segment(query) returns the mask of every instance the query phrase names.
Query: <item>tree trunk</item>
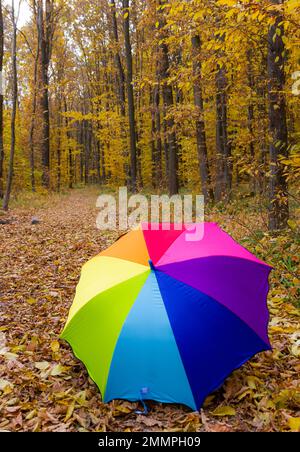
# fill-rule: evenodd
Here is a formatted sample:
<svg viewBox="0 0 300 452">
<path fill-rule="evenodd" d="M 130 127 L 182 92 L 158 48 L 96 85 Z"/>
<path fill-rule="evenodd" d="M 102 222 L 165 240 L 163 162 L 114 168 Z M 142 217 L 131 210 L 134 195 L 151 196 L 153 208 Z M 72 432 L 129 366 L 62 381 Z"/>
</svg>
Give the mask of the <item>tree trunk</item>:
<svg viewBox="0 0 300 452">
<path fill-rule="evenodd" d="M 165 119 L 167 137 L 168 149 L 168 160 L 167 164 L 168 168 L 168 186 L 170 195 L 177 194 L 179 189 L 177 169 L 178 165 L 178 152 L 176 136 L 174 128 L 174 119 L 170 116 Z M 160 81 L 162 88 L 162 94 L 165 111 L 168 115 L 168 110 L 174 105 L 172 85 L 168 83 L 169 71 L 169 52 L 167 44 L 162 40 L 159 46 L 160 55 L 159 64 Z M 165 25 L 164 17 L 160 17 L 159 24 L 160 31 Z M 159 0 L 159 4 L 162 6 L 166 4 L 166 0 Z M 164 10 L 159 10 L 160 16 L 164 15 Z"/>
<path fill-rule="evenodd" d="M 123 117 L 126 115 L 125 106 L 125 76 L 120 56 L 119 47 L 119 40 L 117 22 L 116 13 L 116 9 L 115 0 L 109 0 L 110 2 L 111 11 L 112 29 L 116 48 L 114 53 L 114 57 L 116 69 L 118 74 L 118 88 L 120 108 L 121 114 Z"/>
<path fill-rule="evenodd" d="M 215 200 L 218 202 L 225 198 L 229 198 L 231 187 L 231 169 L 229 160 L 231 152 L 230 145 L 228 141 L 228 132 L 227 109 L 227 95 L 226 91 L 227 85 L 227 79 L 225 67 L 219 67 L 216 76 L 216 142 L 217 158 L 216 179 Z"/>
<path fill-rule="evenodd" d="M 154 88 L 153 97 L 153 103 L 155 122 L 156 145 L 156 149 L 157 163 L 156 171 L 157 187 L 161 186 L 162 182 L 162 146 L 161 129 L 161 125 L 160 102 L 160 87 L 158 82 Z"/>
<path fill-rule="evenodd" d="M 201 64 L 200 60 L 201 42 L 199 35 L 192 36 L 193 58 L 193 66 L 194 84 L 193 88 L 194 92 L 194 103 L 197 109 L 196 132 L 198 156 L 199 162 L 201 183 L 202 185 L 202 192 L 206 201 L 213 199 L 213 192 L 211 187 L 210 172 L 208 160 L 208 157 L 204 116 L 204 111 L 201 78 Z"/>
<path fill-rule="evenodd" d="M 288 156 L 288 138 L 286 112 L 286 101 L 284 93 L 285 79 L 284 65 L 285 59 L 284 53 L 285 49 L 283 39 L 284 31 L 283 22 L 284 18 L 277 10 L 271 13 L 275 19 L 274 25 L 270 26 L 268 37 L 268 85 L 269 97 L 269 128 L 271 141 L 269 146 L 270 158 L 269 204 L 269 230 L 276 230 L 285 228 L 289 217 L 288 192 L 288 185 L 286 177 L 284 173 L 284 166 L 280 163 L 279 156 Z M 273 5 L 283 4 L 283 0 L 272 0 Z"/>
<path fill-rule="evenodd" d="M 132 81 L 133 76 L 132 53 L 130 35 L 129 8 L 129 0 L 123 0 L 123 17 L 124 33 L 125 45 L 126 65 L 127 69 L 126 80 L 127 89 L 128 107 L 128 115 L 130 134 L 130 170 L 131 190 L 135 193 L 137 186 L 137 154 L 136 133 L 135 114 L 134 97 Z"/>
<path fill-rule="evenodd" d="M 90 133 L 89 128 L 89 124 L 88 120 L 84 120 L 84 179 L 85 185 L 89 185 L 89 180 L 90 160 L 90 141 L 89 137 Z"/>
<path fill-rule="evenodd" d="M 35 177 L 35 164 L 34 145 L 34 141 L 35 121 L 36 117 L 37 95 L 37 79 L 38 71 L 39 49 L 39 45 L 37 45 L 36 54 L 34 64 L 34 75 L 32 95 L 32 110 L 30 126 L 29 139 L 30 160 L 31 178 L 31 186 L 32 192 L 36 192 Z"/>
<path fill-rule="evenodd" d="M 68 142 L 67 147 L 68 145 L 68 154 L 69 174 L 69 188 L 71 189 L 73 188 L 74 176 L 73 160 L 72 149 L 70 145 L 71 135 L 69 128 L 69 120 L 67 116 L 68 115 L 65 115 L 65 123 L 67 138 Z M 67 114 L 68 111 L 66 98 L 64 96 L 63 100 L 64 104 L 64 108 L 65 114 Z"/>
<path fill-rule="evenodd" d="M 160 124 L 159 101 L 159 85 L 157 84 L 152 91 L 150 89 L 150 98 L 151 120 L 151 138 L 152 160 L 152 187 L 157 188 L 161 185 L 162 171 L 161 157 L 162 155 L 162 146 L 160 132 Z"/>
<path fill-rule="evenodd" d="M 12 50 L 11 59 L 12 57 L 12 103 L 11 126 L 11 142 L 9 164 L 7 179 L 6 189 L 3 202 L 3 209 L 8 210 L 11 192 L 13 176 L 14 165 L 15 143 L 15 127 L 16 117 L 17 103 L 18 91 L 17 68 L 16 50 L 17 40 L 17 26 L 15 17 L 14 0 L 12 0 L 12 9 L 11 14 L 13 27 Z"/>
<path fill-rule="evenodd" d="M 39 0 L 37 7 L 37 16 L 38 36 L 39 50 L 40 56 L 39 60 L 40 64 L 40 78 L 41 84 L 40 107 L 42 114 L 42 137 L 41 144 L 42 166 L 42 185 L 46 188 L 50 188 L 50 115 L 49 111 L 48 70 L 50 61 L 53 32 L 53 25 L 52 21 L 53 11 L 53 4 L 51 0 L 45 0 L 45 10 L 44 12 L 43 0 Z"/>
<path fill-rule="evenodd" d="M 4 157 L 3 134 L 3 92 L 4 86 L 3 75 L 2 70 L 3 72 L 3 66 L 4 44 L 4 28 L 3 21 L 2 4 L 2 0 L 0 0 L 0 198 L 4 197 L 3 196 L 4 185 L 3 180 L 4 175 L 3 172 Z"/>
</svg>

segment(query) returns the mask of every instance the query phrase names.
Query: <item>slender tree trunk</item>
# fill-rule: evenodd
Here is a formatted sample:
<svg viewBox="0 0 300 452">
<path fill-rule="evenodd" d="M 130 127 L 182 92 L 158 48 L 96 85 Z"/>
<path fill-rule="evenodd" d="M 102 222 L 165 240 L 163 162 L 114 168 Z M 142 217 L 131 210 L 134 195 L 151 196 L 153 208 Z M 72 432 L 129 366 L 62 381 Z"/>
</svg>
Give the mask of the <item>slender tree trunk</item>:
<svg viewBox="0 0 300 452">
<path fill-rule="evenodd" d="M 254 90 L 254 78 L 253 73 L 252 56 L 252 52 L 248 50 L 247 54 L 248 64 L 247 62 L 247 67 L 248 85 L 251 91 L 251 97 L 249 101 L 248 108 L 248 127 L 250 136 L 249 149 L 251 158 L 253 159 L 255 155 L 254 142 L 253 126 L 254 120 L 254 105 L 252 99 L 252 94 Z"/>
<path fill-rule="evenodd" d="M 118 89 L 120 108 L 121 114 L 124 118 L 126 114 L 125 105 L 126 101 L 125 100 L 125 76 L 121 60 L 119 48 L 119 39 L 117 22 L 116 13 L 116 9 L 115 0 L 109 0 L 111 8 L 111 12 L 112 30 L 116 48 L 114 54 L 115 64 L 118 76 Z"/>
<path fill-rule="evenodd" d="M 169 115 L 167 119 L 165 119 L 167 138 L 168 148 L 168 186 L 170 195 L 177 194 L 179 187 L 177 170 L 178 168 L 178 151 L 176 135 L 174 128 L 175 126 L 173 118 Z M 170 68 L 169 63 L 169 52 L 167 44 L 162 40 L 159 46 L 160 56 L 159 62 L 160 68 L 159 68 L 161 87 L 162 85 L 162 94 L 164 106 L 166 113 L 172 107 L 174 103 L 172 86 L 168 82 L 169 72 Z M 159 11 L 160 16 L 159 25 L 160 30 L 164 27 L 165 21 L 163 16 L 164 10 Z M 160 7 L 166 4 L 166 0 L 159 0 Z"/>
<path fill-rule="evenodd" d="M 226 71 L 224 67 L 218 68 L 216 79 L 216 142 L 217 158 L 216 179 L 215 200 L 219 201 L 230 196 L 231 184 L 231 169 L 229 160 L 231 152 L 230 145 L 228 141 L 228 131 L 227 108 L 227 92 L 226 94 L 227 82 Z"/>
<path fill-rule="evenodd" d="M 38 69 L 39 51 L 39 47 L 37 44 L 36 54 L 34 64 L 34 78 L 33 82 L 32 103 L 32 110 L 30 126 L 29 139 L 30 158 L 31 180 L 31 186 L 32 192 L 36 192 L 35 177 L 35 162 L 34 145 L 34 141 L 35 121 L 36 117 L 37 95 L 37 81 Z"/>
<path fill-rule="evenodd" d="M 0 0 L 0 198 L 4 197 L 3 196 L 4 185 L 3 180 L 4 175 L 3 173 L 4 157 L 3 134 L 3 91 L 4 87 L 3 72 L 3 67 L 4 45 L 4 28 L 3 19 L 2 4 L 2 0 Z"/>
<path fill-rule="evenodd" d="M 96 144 L 96 165 L 97 183 L 100 184 L 101 182 L 101 144 L 98 138 L 97 137 L 95 138 Z"/>
<path fill-rule="evenodd" d="M 69 188 L 71 189 L 73 188 L 74 176 L 73 158 L 71 145 L 70 144 L 71 137 L 71 133 L 69 129 L 69 120 L 67 116 L 66 114 L 65 118 L 65 123 L 67 138 L 68 142 L 67 144 L 68 150 L 68 154 L 69 174 Z M 64 104 L 64 108 L 65 114 L 68 112 L 67 105 L 66 97 L 64 97 L 63 100 Z"/>
<path fill-rule="evenodd" d="M 255 156 L 255 148 L 254 125 L 254 104 L 252 99 L 255 86 L 254 76 L 253 72 L 252 55 L 252 50 L 247 51 L 247 70 L 248 86 L 250 90 L 250 97 L 248 105 L 248 129 L 250 138 L 249 141 L 249 152 L 251 160 L 250 165 L 252 165 L 253 173 L 250 179 L 250 189 L 252 194 L 259 193 L 260 189 L 259 186 L 258 167 L 256 163 Z"/>
<path fill-rule="evenodd" d="M 158 81 L 154 88 L 153 97 L 153 104 L 155 120 L 156 145 L 157 165 L 156 169 L 157 179 L 157 187 L 161 186 L 162 182 L 162 146 L 161 129 L 161 125 L 160 102 L 160 87 Z"/>
<path fill-rule="evenodd" d="M 159 108 L 159 87 L 160 86 L 156 85 L 153 90 L 150 90 L 150 98 L 151 120 L 151 138 L 152 160 L 152 187 L 157 188 L 161 185 L 162 171 L 162 164 L 161 160 L 162 152 L 162 146 L 160 134 L 160 115 L 158 111 L 157 113 L 157 108 Z"/>
<path fill-rule="evenodd" d="M 197 109 L 196 132 L 198 155 L 202 188 L 202 192 L 206 201 L 213 199 L 213 191 L 211 187 L 210 171 L 209 167 L 205 127 L 204 116 L 204 110 L 201 80 L 201 64 L 200 60 L 201 42 L 199 35 L 192 36 L 193 58 L 193 74 L 195 79 L 194 82 L 194 102 Z"/>
<path fill-rule="evenodd" d="M 279 155 L 288 157 L 288 137 L 286 113 L 286 101 L 284 93 L 285 79 L 284 65 L 285 59 L 284 53 L 285 49 L 283 40 L 284 32 L 283 22 L 284 18 L 278 11 L 274 11 L 273 14 L 275 21 L 274 25 L 270 26 L 268 37 L 268 74 L 269 84 L 268 88 L 269 94 L 269 128 L 271 141 L 269 146 L 270 158 L 269 204 L 269 230 L 275 230 L 285 228 L 289 217 L 288 192 L 288 185 L 286 177 L 284 173 L 284 167 L 280 162 Z M 271 0 L 274 5 L 282 4 L 283 0 Z"/>
<path fill-rule="evenodd" d="M 265 81 L 268 77 L 267 72 L 267 59 L 263 57 L 263 62 L 261 60 L 259 77 L 254 86 L 256 92 L 256 96 L 258 100 L 257 111 L 258 128 L 257 133 L 256 139 L 259 144 L 259 156 L 258 160 L 259 165 L 258 184 L 258 190 L 259 194 L 263 194 L 264 196 L 268 196 L 266 188 L 268 184 L 268 177 L 265 175 L 268 173 L 267 162 L 267 157 L 269 153 L 268 142 L 268 100 L 267 89 Z"/>
<path fill-rule="evenodd" d="M 84 164 L 85 162 L 84 169 L 84 177 L 85 185 L 89 185 L 89 180 L 90 160 L 90 141 L 89 134 L 90 136 L 89 126 L 89 122 L 86 120 L 84 120 Z"/>
<path fill-rule="evenodd" d="M 80 151 L 80 182 L 83 183 L 84 181 L 84 167 L 85 167 L 84 163 L 85 147 L 84 143 L 85 125 L 85 121 L 81 121 L 79 124 L 79 131 Z"/>
<path fill-rule="evenodd" d="M 12 55 L 11 53 L 12 61 L 12 103 L 11 126 L 11 142 L 9 164 L 7 179 L 6 188 L 3 203 L 3 209 L 8 210 L 11 192 L 13 176 L 14 165 L 15 143 L 15 128 L 17 105 L 18 90 L 17 69 L 16 47 L 17 43 L 17 26 L 15 17 L 14 0 L 12 0 L 12 10 L 11 12 L 13 28 L 12 49 Z"/>
<path fill-rule="evenodd" d="M 134 193 L 137 187 L 137 152 L 136 133 L 135 114 L 134 97 L 132 81 L 133 79 L 132 51 L 131 46 L 130 33 L 129 10 L 129 0 L 123 0 L 123 22 L 124 28 L 125 50 L 127 71 L 126 78 L 127 91 L 128 105 L 128 114 L 130 134 L 130 170 L 131 188 Z"/>
<path fill-rule="evenodd" d="M 38 37 L 40 58 L 39 57 L 40 65 L 41 93 L 40 98 L 40 107 L 42 114 L 42 137 L 41 144 L 42 166 L 42 185 L 46 188 L 50 188 L 50 115 L 49 111 L 48 70 L 50 61 L 53 30 L 52 18 L 53 10 L 53 4 L 52 0 L 45 0 L 45 10 L 44 12 L 43 0 L 38 0 L 37 12 Z"/>
<path fill-rule="evenodd" d="M 167 184 L 168 186 L 169 176 L 169 148 L 167 130 L 167 125 L 165 117 L 166 117 L 166 111 L 164 107 L 163 109 L 163 146 L 165 162 L 165 176 Z"/>
<path fill-rule="evenodd" d="M 62 99 L 61 101 L 62 96 L 60 90 L 58 93 L 58 105 L 57 126 L 57 140 L 56 147 L 57 167 L 57 171 L 56 188 L 57 192 L 60 192 L 61 188 L 61 141 L 62 143 L 61 137 L 62 117 L 61 118 L 62 104 Z"/>
</svg>

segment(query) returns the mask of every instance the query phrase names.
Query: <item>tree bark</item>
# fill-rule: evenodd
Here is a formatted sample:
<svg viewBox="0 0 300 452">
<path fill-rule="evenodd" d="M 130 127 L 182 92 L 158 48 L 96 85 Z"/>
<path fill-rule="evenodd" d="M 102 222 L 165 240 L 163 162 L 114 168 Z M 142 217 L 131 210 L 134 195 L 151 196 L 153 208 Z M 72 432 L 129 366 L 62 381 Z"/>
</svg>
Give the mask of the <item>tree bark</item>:
<svg viewBox="0 0 300 452">
<path fill-rule="evenodd" d="M 178 164 L 178 152 L 176 134 L 174 128 L 174 120 L 170 115 L 165 119 L 168 148 L 168 160 L 167 164 L 168 170 L 168 186 L 170 195 L 177 194 L 179 187 L 177 170 Z M 174 103 L 172 86 L 168 82 L 170 66 L 169 61 L 169 50 L 167 45 L 162 39 L 159 46 L 160 55 L 159 62 L 159 71 L 162 90 L 162 96 L 165 110 L 168 116 L 168 110 L 172 107 Z M 161 30 L 165 24 L 165 20 L 162 16 L 164 11 L 160 9 L 159 30 Z M 160 7 L 166 4 L 166 0 L 159 0 Z"/>
<path fill-rule="evenodd" d="M 111 12 L 112 30 L 116 48 L 114 52 L 114 56 L 115 64 L 118 75 L 118 86 L 119 100 L 121 114 L 124 118 L 126 114 L 125 105 L 126 101 L 125 100 L 125 76 L 119 50 L 119 39 L 117 22 L 116 13 L 116 9 L 115 0 L 110 0 Z"/>
<path fill-rule="evenodd" d="M 193 60 L 193 66 L 194 84 L 193 88 L 194 94 L 194 103 L 197 110 L 196 130 L 197 146 L 201 181 L 202 187 L 202 192 L 206 201 L 213 200 L 213 191 L 211 187 L 210 171 L 209 167 L 205 127 L 204 116 L 204 110 L 202 90 L 201 79 L 201 63 L 199 58 L 201 49 L 201 41 L 199 35 L 192 36 Z"/>
<path fill-rule="evenodd" d="M 285 48 L 283 40 L 284 31 L 283 22 L 284 19 L 280 12 L 275 11 L 271 13 L 274 16 L 275 22 L 269 29 L 268 38 L 268 73 L 269 111 L 269 129 L 271 141 L 269 147 L 270 161 L 269 200 L 269 230 L 275 230 L 282 229 L 286 227 L 289 216 L 288 191 L 288 185 L 286 177 L 284 173 L 284 167 L 280 161 L 280 155 L 288 157 L 288 137 L 286 111 L 286 101 L 284 93 L 285 79 L 284 65 L 285 61 Z M 271 0 L 274 5 L 282 4 L 283 0 Z"/>
<path fill-rule="evenodd" d="M 125 45 L 126 65 L 127 69 L 126 80 L 127 89 L 128 107 L 128 114 L 130 134 L 130 170 L 131 190 L 135 193 L 137 186 L 137 152 L 136 133 L 135 112 L 134 97 L 132 81 L 133 77 L 132 50 L 131 46 L 130 33 L 129 10 L 129 0 L 123 0 L 123 19 L 124 33 Z"/>
<path fill-rule="evenodd" d="M 3 180 L 4 175 L 3 172 L 4 157 L 3 134 L 3 91 L 4 87 L 3 72 L 2 74 L 3 68 L 4 44 L 4 28 L 3 19 L 2 4 L 2 0 L 0 0 L 0 85 L 1 83 L 0 90 L 0 198 L 4 197 L 3 196 L 4 185 Z"/>
<path fill-rule="evenodd" d="M 154 119 L 155 123 L 156 145 L 156 153 L 157 165 L 155 173 L 156 173 L 157 187 L 162 186 L 162 146 L 161 129 L 161 125 L 160 102 L 160 87 L 158 81 L 154 88 L 153 97 Z"/>
<path fill-rule="evenodd" d="M 37 45 L 35 58 L 34 65 L 34 76 L 32 94 L 32 110 L 30 126 L 29 139 L 30 162 L 31 176 L 31 186 L 32 192 L 36 192 L 35 175 L 35 157 L 34 140 L 35 122 L 36 118 L 37 96 L 37 82 L 38 72 L 39 50 L 39 45 Z"/>
<path fill-rule="evenodd" d="M 40 56 L 39 60 L 40 64 L 41 93 L 40 97 L 40 107 L 42 114 L 42 137 L 41 144 L 42 166 L 42 185 L 46 188 L 50 188 L 50 118 L 49 107 L 48 72 L 51 55 L 51 50 L 53 34 L 53 0 L 45 0 L 45 9 L 43 0 L 38 0 L 37 12 L 38 39 Z"/>
<path fill-rule="evenodd" d="M 17 105 L 18 90 L 17 69 L 17 59 L 16 55 L 17 47 L 17 26 L 15 16 L 14 0 L 12 0 L 12 6 L 11 15 L 13 27 L 12 48 L 11 56 L 12 60 L 12 103 L 11 126 L 11 141 L 10 152 L 9 165 L 7 179 L 6 188 L 3 203 L 3 209 L 8 210 L 11 192 L 13 177 L 14 165 L 15 143 L 15 128 Z"/>
<path fill-rule="evenodd" d="M 116 7 L 115 0 L 110 0 L 111 14 L 112 32 L 115 46 L 114 55 L 114 60 L 117 73 L 117 78 L 118 96 L 120 108 L 121 117 L 122 117 L 121 129 L 123 145 L 124 146 L 123 155 L 125 158 L 124 173 L 125 171 L 127 181 L 129 180 L 128 167 L 128 145 L 126 135 L 125 121 L 126 115 L 126 104 L 125 81 L 125 75 L 121 59 L 120 52 L 120 48 L 118 28 L 116 13 Z"/>
<path fill-rule="evenodd" d="M 216 177 L 215 200 L 218 202 L 225 198 L 229 198 L 231 187 L 231 169 L 229 160 L 231 153 L 231 148 L 228 139 L 227 101 L 227 95 L 226 91 L 227 85 L 227 79 L 225 67 L 219 67 L 216 76 L 216 140 L 217 160 Z"/>
<path fill-rule="evenodd" d="M 57 143 L 57 192 L 60 192 L 61 188 L 61 114 L 60 116 L 61 108 L 61 95 L 59 92 L 59 98 L 58 107 L 59 111 L 58 118 L 57 126 L 58 132 L 57 131 L 58 136 Z"/>
<path fill-rule="evenodd" d="M 74 176 L 73 160 L 72 149 L 70 145 L 71 135 L 71 133 L 69 129 L 69 120 L 67 116 L 68 115 L 65 115 L 65 123 L 67 137 L 68 143 L 67 142 L 68 151 L 68 156 L 69 176 L 69 188 L 71 189 L 73 188 Z M 63 100 L 64 104 L 64 108 L 65 114 L 68 112 L 66 97 L 64 96 Z"/>
<path fill-rule="evenodd" d="M 159 100 L 159 85 L 157 84 L 154 88 L 150 90 L 150 98 L 151 120 L 151 139 L 152 161 L 152 187 L 157 188 L 161 185 L 162 171 L 162 164 L 161 160 L 162 154 L 162 146 L 160 132 L 161 134 L 160 125 Z"/>
</svg>

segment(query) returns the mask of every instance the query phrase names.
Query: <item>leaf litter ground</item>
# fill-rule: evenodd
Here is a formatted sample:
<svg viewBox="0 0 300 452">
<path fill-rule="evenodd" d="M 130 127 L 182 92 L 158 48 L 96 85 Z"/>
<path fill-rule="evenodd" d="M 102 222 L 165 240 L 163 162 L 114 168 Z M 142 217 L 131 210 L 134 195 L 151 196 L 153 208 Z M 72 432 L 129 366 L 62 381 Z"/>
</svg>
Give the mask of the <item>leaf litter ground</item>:
<svg viewBox="0 0 300 452">
<path fill-rule="evenodd" d="M 182 431 L 296 431 L 300 429 L 300 363 L 299 306 L 296 301 L 299 294 L 299 236 L 294 229 L 272 239 L 265 231 L 264 216 L 258 214 L 255 208 L 249 209 L 233 207 L 234 216 L 227 210 L 212 210 L 206 219 L 219 222 L 232 236 L 276 268 L 272 275 L 269 298 L 270 320 L 270 334 L 273 351 L 260 354 L 230 376 L 222 387 L 208 398 L 200 413 L 192 413 L 188 408 L 178 405 L 167 405 L 150 402 L 150 414 L 146 416 L 134 414 L 138 404 L 124 401 L 115 401 L 109 404 L 102 403 L 99 391 L 88 375 L 82 363 L 75 358 L 68 344 L 58 339 L 72 301 L 82 265 L 90 258 L 111 244 L 119 236 L 116 232 L 99 232 L 95 226 L 97 211 L 95 206 L 97 193 L 94 189 L 84 189 L 57 196 L 30 198 L 14 205 L 9 214 L 2 214 L 1 218 L 10 220 L 8 224 L 0 225 L 1 278 L 0 325 L 0 431 Z M 39 218 L 39 224 L 30 224 L 33 217 Z"/>
</svg>

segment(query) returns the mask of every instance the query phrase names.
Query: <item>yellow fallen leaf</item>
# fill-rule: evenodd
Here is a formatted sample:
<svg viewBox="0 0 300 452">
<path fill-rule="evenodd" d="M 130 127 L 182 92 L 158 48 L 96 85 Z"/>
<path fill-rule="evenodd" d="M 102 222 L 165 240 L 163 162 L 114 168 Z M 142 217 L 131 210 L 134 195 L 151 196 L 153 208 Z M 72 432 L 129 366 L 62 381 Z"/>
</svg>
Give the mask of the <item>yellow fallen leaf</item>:
<svg viewBox="0 0 300 452">
<path fill-rule="evenodd" d="M 13 353 L 9 352 L 7 348 L 5 346 L 4 348 L 0 350 L 0 355 L 4 356 L 6 359 L 10 361 L 11 360 L 16 360 L 18 357 L 19 356 L 15 353 Z"/>
<path fill-rule="evenodd" d="M 50 365 L 50 363 L 46 361 L 41 361 L 43 362 L 36 362 L 35 365 L 36 368 L 43 371 L 44 370 L 46 370 Z"/>
<path fill-rule="evenodd" d="M 239 401 L 243 399 L 247 396 L 249 395 L 252 399 L 253 395 L 253 390 L 251 389 L 247 389 L 241 393 L 238 397 L 238 399 Z"/>
<path fill-rule="evenodd" d="M 58 341 L 56 340 L 54 341 L 52 341 L 50 345 L 51 348 L 53 352 L 54 353 L 58 352 L 58 351 L 60 347 L 60 345 Z"/>
<path fill-rule="evenodd" d="M 229 406 L 219 406 L 221 407 L 217 407 L 212 413 L 212 415 L 217 416 L 232 416 L 236 415 L 236 411 L 233 407 Z"/>
<path fill-rule="evenodd" d="M 75 394 L 74 398 L 77 404 L 82 405 L 80 406 L 85 406 L 86 404 L 86 390 L 82 390 L 84 391 L 81 391 L 76 394 Z"/>
<path fill-rule="evenodd" d="M 300 431 L 300 417 L 290 417 L 288 420 L 288 424 L 291 430 L 296 431 L 296 432 Z"/>
<path fill-rule="evenodd" d="M 28 413 L 25 418 L 26 420 L 30 420 L 34 418 L 37 414 L 37 410 L 35 409 L 34 409 Z"/>
<path fill-rule="evenodd" d="M 68 407 L 66 415 L 64 421 L 66 422 L 72 417 L 75 406 L 75 401 L 72 401 Z"/>
<path fill-rule="evenodd" d="M 297 344 L 293 344 L 295 345 L 292 345 L 291 350 L 291 354 L 292 352 L 293 356 L 298 357 L 300 357 L 300 346 Z"/>
<path fill-rule="evenodd" d="M 248 385 L 250 389 L 256 389 L 256 384 L 257 380 L 256 377 L 252 377 L 251 374 L 248 378 L 247 376 L 247 385 Z"/>
<path fill-rule="evenodd" d="M 294 220 L 289 219 L 287 222 L 288 225 L 293 231 L 297 229 L 298 225 L 297 224 Z"/>
<path fill-rule="evenodd" d="M 117 405 L 114 410 L 114 416 L 121 416 L 123 414 L 128 414 L 132 412 L 132 410 L 127 407 L 123 405 Z"/>
<path fill-rule="evenodd" d="M 7 380 L 3 379 L 0 379 L 0 391 L 4 391 L 5 389 L 13 386 L 12 383 Z"/>
<path fill-rule="evenodd" d="M 27 299 L 26 302 L 31 305 L 33 305 L 37 303 L 37 300 L 31 297 Z"/>
<path fill-rule="evenodd" d="M 52 369 L 50 373 L 51 376 L 58 376 L 63 373 L 66 369 L 65 367 L 60 364 L 56 364 Z"/>
</svg>

